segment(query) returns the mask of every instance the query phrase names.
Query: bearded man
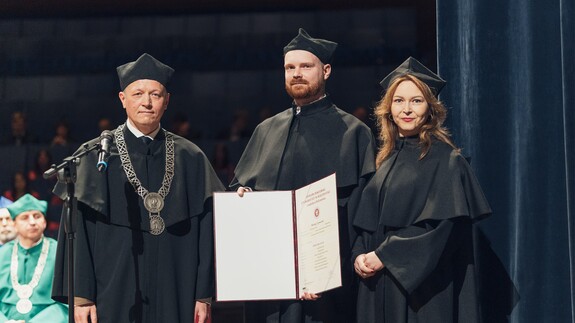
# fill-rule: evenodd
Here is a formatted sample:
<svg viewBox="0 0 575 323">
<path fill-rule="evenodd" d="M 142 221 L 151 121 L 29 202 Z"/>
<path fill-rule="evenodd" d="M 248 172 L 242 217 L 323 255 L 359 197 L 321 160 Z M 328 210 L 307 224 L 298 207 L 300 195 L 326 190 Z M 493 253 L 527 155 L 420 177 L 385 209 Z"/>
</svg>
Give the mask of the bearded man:
<svg viewBox="0 0 575 323">
<path fill-rule="evenodd" d="M 300 27 L 298 34 L 284 49 L 285 89 L 293 99 L 292 107 L 262 122 L 255 130 L 235 170 L 235 177 L 230 185 L 241 197 L 246 190 L 289 190 L 296 189 L 323 178 L 335 172 L 337 181 L 338 209 L 340 232 L 340 251 L 342 263 L 342 287 L 319 295 L 306 293 L 303 300 L 287 301 L 258 301 L 245 304 L 246 322 L 354 322 L 356 296 L 350 251 L 355 236 L 351 224 L 353 220 L 349 217 L 365 180 L 374 172 L 374 141 L 370 129 L 355 117 L 341 110 L 333 104 L 330 97 L 325 91 L 326 83 L 332 72 L 331 59 L 338 44 L 327 40 L 313 38 Z"/>
</svg>

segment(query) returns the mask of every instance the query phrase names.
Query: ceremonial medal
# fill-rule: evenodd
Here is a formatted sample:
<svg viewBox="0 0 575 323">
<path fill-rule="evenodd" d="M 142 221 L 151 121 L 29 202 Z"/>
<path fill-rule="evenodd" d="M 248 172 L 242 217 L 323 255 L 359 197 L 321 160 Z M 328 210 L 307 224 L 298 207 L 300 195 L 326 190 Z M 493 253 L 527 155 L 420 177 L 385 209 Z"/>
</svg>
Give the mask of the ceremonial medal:
<svg viewBox="0 0 575 323">
<path fill-rule="evenodd" d="M 33 306 L 32 302 L 28 299 L 21 299 L 17 302 L 16 307 L 17 311 L 22 314 L 26 314 L 30 312 L 31 311 Z"/>
<path fill-rule="evenodd" d="M 144 205 L 147 210 L 151 213 L 158 213 L 163 209 L 164 203 L 162 196 L 158 193 L 152 192 L 150 192 L 145 196 L 144 201 Z"/>
<path fill-rule="evenodd" d="M 150 214 L 149 219 L 150 217 L 150 233 L 153 235 L 159 235 L 163 232 L 165 228 L 165 224 L 162 218 L 158 215 L 154 215 Z"/>
<path fill-rule="evenodd" d="M 28 285 L 20 285 L 20 286 L 17 290 L 17 294 L 19 298 L 23 299 L 27 299 L 30 298 L 33 293 L 33 288 Z"/>
</svg>

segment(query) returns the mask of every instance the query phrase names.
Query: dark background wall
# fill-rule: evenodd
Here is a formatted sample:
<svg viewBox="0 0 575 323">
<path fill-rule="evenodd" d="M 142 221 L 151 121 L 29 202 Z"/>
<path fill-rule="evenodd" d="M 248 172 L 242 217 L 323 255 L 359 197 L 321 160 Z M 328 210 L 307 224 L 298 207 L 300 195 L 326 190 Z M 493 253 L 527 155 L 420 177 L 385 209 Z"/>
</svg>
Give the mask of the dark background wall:
<svg viewBox="0 0 575 323">
<path fill-rule="evenodd" d="M 436 66 L 434 3 L 420 1 L 306 2 L 302 1 L 273 6 L 268 2 L 239 3 L 230 1 L 200 2 L 194 4 L 171 0 L 163 2 L 161 8 L 153 2 L 124 2 L 112 6 L 110 2 L 87 2 L 80 7 L 71 1 L 25 2 L 7 1 L 0 4 L 0 139 L 9 136 L 10 126 L 9 115 L 15 111 L 23 111 L 27 114 L 30 131 L 38 136 L 40 146 L 48 144 L 52 139 L 56 123 L 64 118 L 70 126 L 71 136 L 77 144 L 100 134 L 96 126 L 99 117 L 109 117 L 115 126 L 126 119 L 117 96 L 119 89 L 115 67 L 137 58 L 142 52 L 148 52 L 177 70 L 170 85 L 171 101 L 162 126 L 169 128 L 175 114 L 183 114 L 189 118 L 192 129 L 201 135 L 196 141 L 210 155 L 219 132 L 229 126 L 237 110 L 247 111 L 251 128 L 259 122 L 259 111 L 267 108 L 274 114 L 289 106 L 290 100 L 283 88 L 282 48 L 297 34 L 298 27 L 303 27 L 313 36 L 330 39 L 340 43 L 333 63 L 334 69 L 328 88 L 336 103 L 345 110 L 351 111 L 359 106 L 371 107 L 380 96 L 379 80 L 409 55 L 416 56 L 431 66 Z M 14 162 L 0 167 L 0 189 L 8 188 L 10 175 L 14 170 L 30 168 L 35 152 L 21 150 L 10 155 L 16 156 Z M 234 159 L 241 153 L 241 149 L 234 149 Z M 64 157 L 65 152 L 57 152 L 55 157 Z"/>
<path fill-rule="evenodd" d="M 6 63 L 3 75 L 2 106 L 9 110 L 28 110 L 32 127 L 39 133 L 48 133 L 57 119 L 64 117 L 74 121 L 73 131 L 77 136 L 84 135 L 78 130 L 87 129 L 100 114 L 124 118 L 117 99 L 118 85 L 115 66 L 135 59 L 143 52 L 147 52 L 177 69 L 169 89 L 172 93 L 170 112 L 183 111 L 193 115 L 193 125 L 209 138 L 213 138 L 217 126 L 214 122 L 226 121 L 223 117 L 239 107 L 255 111 L 266 105 L 278 110 L 290 103 L 283 90 L 282 47 L 297 34 L 298 26 L 303 26 L 312 34 L 336 40 L 342 44 L 334 62 L 334 77 L 329 86 L 341 106 L 351 109 L 358 104 L 368 104 L 378 95 L 377 80 L 396 60 L 417 51 L 417 33 L 414 8 L 307 12 L 212 14 L 161 16 L 116 17 L 4 20 L 2 26 L 5 39 L 2 45 Z"/>
</svg>

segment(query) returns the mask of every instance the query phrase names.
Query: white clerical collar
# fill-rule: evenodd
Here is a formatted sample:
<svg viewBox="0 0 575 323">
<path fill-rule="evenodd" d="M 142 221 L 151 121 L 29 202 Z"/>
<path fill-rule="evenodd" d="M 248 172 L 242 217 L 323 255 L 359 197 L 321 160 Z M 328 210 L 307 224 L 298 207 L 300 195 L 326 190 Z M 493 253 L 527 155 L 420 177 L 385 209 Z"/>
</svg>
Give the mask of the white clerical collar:
<svg viewBox="0 0 575 323">
<path fill-rule="evenodd" d="M 158 128 L 149 134 L 147 135 L 144 134 L 135 127 L 129 119 L 128 119 L 126 123 L 128 129 L 131 133 L 135 135 L 136 138 L 141 138 L 139 137 L 145 136 L 153 140 L 160 130 L 161 128 L 160 124 L 158 127 Z"/>
</svg>

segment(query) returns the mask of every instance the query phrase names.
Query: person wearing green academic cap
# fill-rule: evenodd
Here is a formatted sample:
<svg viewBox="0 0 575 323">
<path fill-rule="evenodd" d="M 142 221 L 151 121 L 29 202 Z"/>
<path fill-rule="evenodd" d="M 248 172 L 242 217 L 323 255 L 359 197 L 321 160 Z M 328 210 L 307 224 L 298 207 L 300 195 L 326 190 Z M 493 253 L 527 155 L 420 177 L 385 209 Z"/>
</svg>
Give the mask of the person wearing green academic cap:
<svg viewBox="0 0 575 323">
<path fill-rule="evenodd" d="M 18 237 L 0 248 L 0 322 L 53 323 L 63 323 L 68 322 L 68 307 L 51 299 L 52 283 L 54 272 L 54 265 L 56 250 L 56 241 L 43 235 L 46 225 L 46 218 L 47 202 L 38 200 L 30 194 L 26 194 L 13 203 L 7 206 L 10 215 L 13 220 Z"/>
<path fill-rule="evenodd" d="M 136 60 L 120 66 L 116 69 L 120 85 L 119 100 L 127 115 L 127 121 L 109 133 L 101 136 L 112 140 L 108 159 L 95 150 L 86 155 L 78 166 L 75 194 L 78 199 L 75 269 L 74 314 L 76 322 L 86 323 L 127 322 L 149 323 L 162 322 L 205 322 L 209 316 L 209 304 L 214 293 L 212 193 L 224 188 L 203 152 L 193 143 L 162 128 L 160 123 L 170 99 L 168 84 L 174 70 L 145 52 Z M 68 302 L 65 232 L 61 223 L 56 266 L 53 298 L 63 302 Z M 62 198 L 67 198 L 66 184 L 57 184 L 53 192 Z M 87 143 L 90 147 L 101 140 L 97 138 Z"/>
<path fill-rule="evenodd" d="M 8 242 L 12 240 L 16 237 L 16 232 L 14 227 L 14 223 L 7 208 L 7 206 L 13 203 L 12 201 L 0 195 L 0 247 Z"/>
<path fill-rule="evenodd" d="M 380 82 L 386 93 L 375 108 L 381 145 L 376 158 L 377 171 L 363 191 L 354 224 L 360 233 L 354 244 L 353 253 L 355 273 L 361 278 L 358 297 L 358 323 L 407 322 L 425 322 L 438 323 L 461 322 L 472 323 L 480 321 L 478 287 L 475 282 L 479 276 L 473 257 L 476 249 L 473 228 L 475 222 L 491 214 L 491 209 L 468 163 L 453 143 L 447 130 L 443 125 L 447 110 L 437 97 L 446 82 L 415 59 L 410 57 Z"/>
<path fill-rule="evenodd" d="M 357 202 L 361 187 L 375 170 L 374 159 L 375 150 L 373 136 L 369 128 L 361 121 L 337 107 L 326 90 L 326 83 L 332 73 L 332 59 L 338 43 L 327 40 L 312 37 L 301 27 L 297 35 L 283 48 L 285 89 L 293 100 L 290 108 L 264 121 L 257 126 L 234 172 L 235 176 L 230 186 L 242 196 L 246 190 L 291 190 L 299 188 L 336 172 L 339 223 L 342 287 L 318 295 L 313 293 L 304 293 L 303 300 L 291 301 L 263 301 L 245 302 L 246 323 L 267 322 L 298 323 L 302 322 L 353 322 L 355 315 L 356 280 L 352 271 L 351 246 L 355 233 L 352 228 L 350 215 Z"/>
</svg>

